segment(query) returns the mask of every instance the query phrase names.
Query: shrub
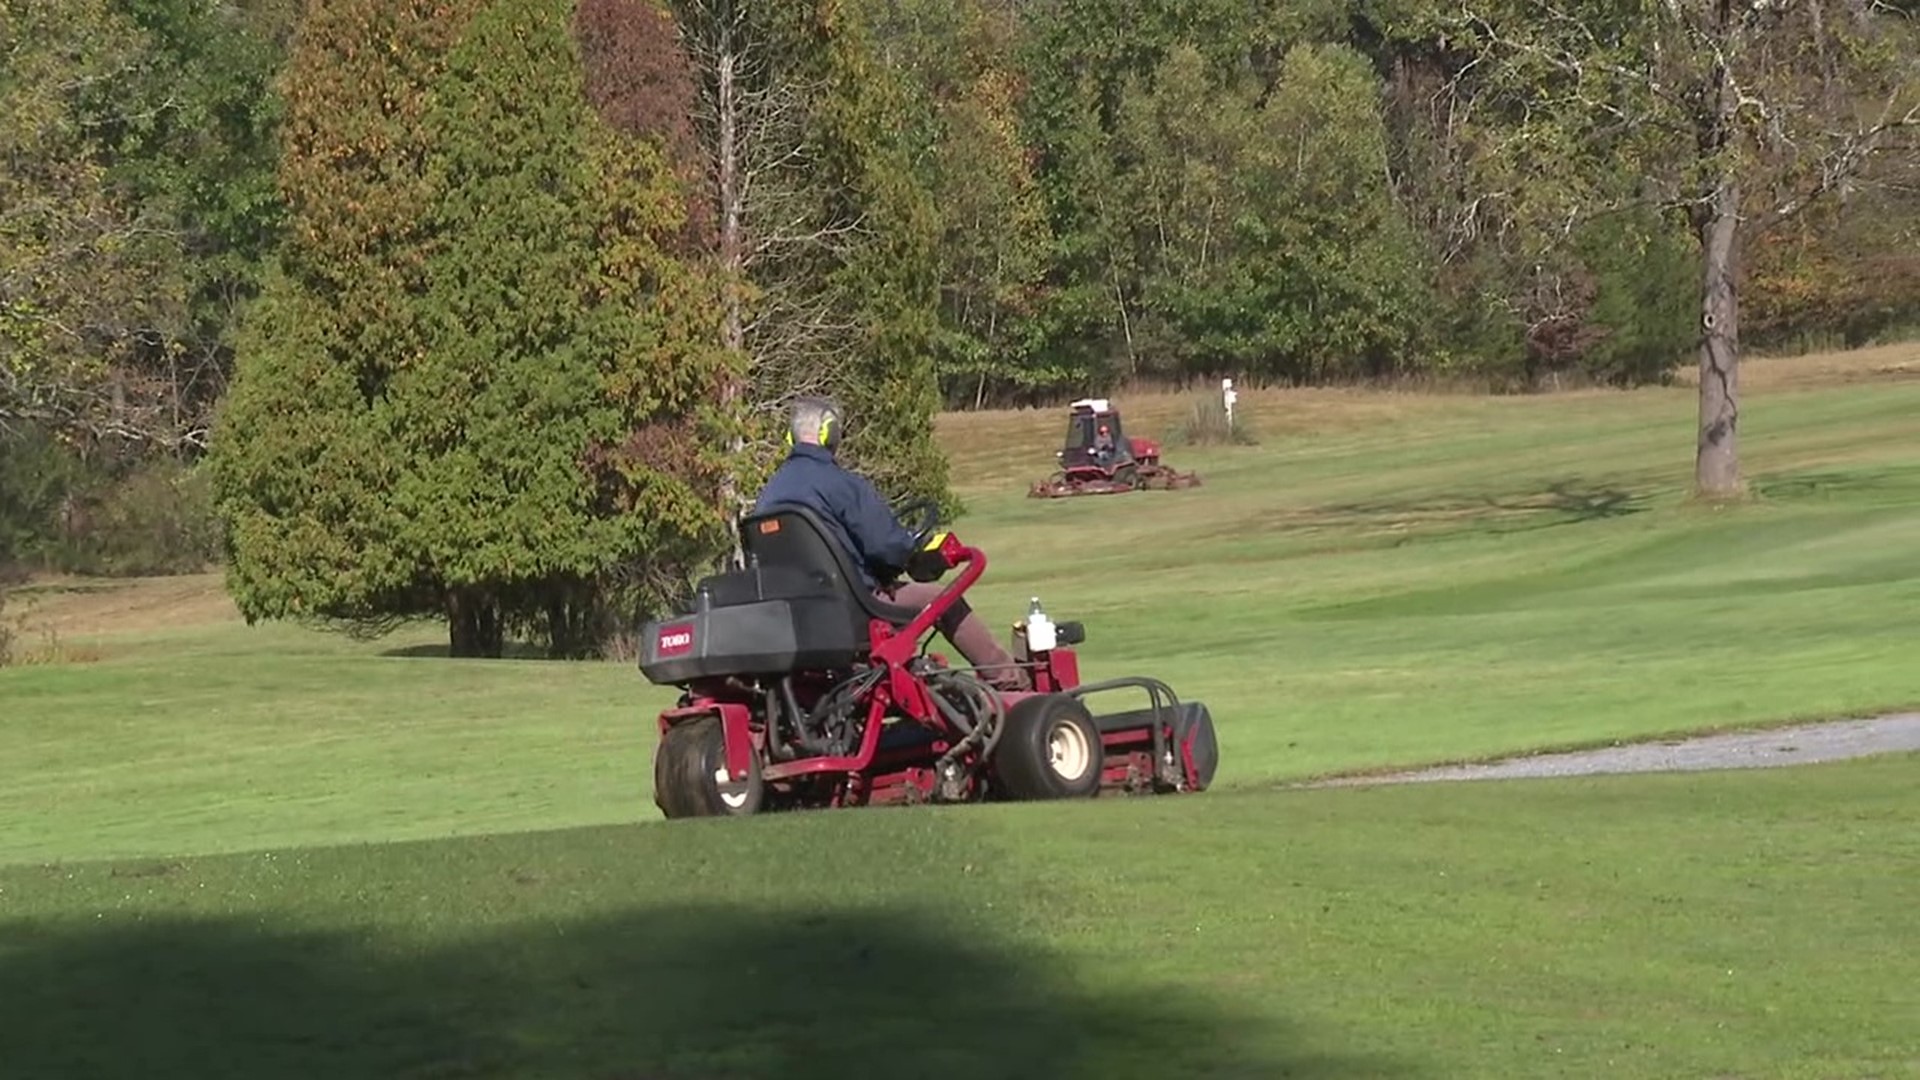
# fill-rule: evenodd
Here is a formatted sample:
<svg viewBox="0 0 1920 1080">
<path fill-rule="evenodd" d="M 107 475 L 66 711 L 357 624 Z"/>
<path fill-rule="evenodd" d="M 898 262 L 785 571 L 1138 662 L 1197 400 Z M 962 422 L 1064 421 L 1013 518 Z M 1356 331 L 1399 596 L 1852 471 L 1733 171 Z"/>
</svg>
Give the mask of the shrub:
<svg viewBox="0 0 1920 1080">
<path fill-rule="evenodd" d="M 113 576 L 160 575 L 199 572 L 220 558 L 221 534 L 204 474 L 164 459 L 139 466 L 107 491 L 93 515 L 91 533 L 83 539 L 85 571 Z"/>
<path fill-rule="evenodd" d="M 1250 424 L 1244 403 L 1236 402 L 1236 409 L 1230 424 L 1223 400 L 1216 391 L 1197 395 L 1187 417 L 1174 432 L 1171 441 L 1190 446 L 1213 445 L 1256 445 L 1259 439 Z"/>
</svg>

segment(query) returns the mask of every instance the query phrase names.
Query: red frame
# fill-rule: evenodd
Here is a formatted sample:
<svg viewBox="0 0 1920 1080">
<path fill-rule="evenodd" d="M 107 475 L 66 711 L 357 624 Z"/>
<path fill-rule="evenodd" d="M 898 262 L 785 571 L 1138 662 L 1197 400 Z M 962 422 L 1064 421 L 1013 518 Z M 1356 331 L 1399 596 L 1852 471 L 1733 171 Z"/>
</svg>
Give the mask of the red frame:
<svg viewBox="0 0 1920 1080">
<path fill-rule="evenodd" d="M 867 695 L 868 715 L 860 747 L 852 754 L 767 763 L 760 773 L 769 783 L 832 775 L 844 777 L 828 804 L 836 806 L 909 802 L 931 798 L 938 781 L 930 764 L 952 746 L 953 735 L 934 703 L 926 683 L 906 666 L 921 652 L 920 642 L 987 569 L 986 553 L 947 534 L 938 550 L 947 568 L 962 567 L 961 573 L 908 624 L 897 630 L 884 620 L 870 620 L 870 660 L 888 673 Z M 726 767 L 734 783 L 747 779 L 756 744 L 764 744 L 766 737 L 753 731 L 752 711 L 746 703 L 695 691 L 686 705 L 662 712 L 658 718 L 660 732 L 697 717 L 718 716 L 723 734 Z M 1155 776 L 1152 726 L 1102 734 L 1106 754 L 1103 785 L 1133 788 Z M 1070 691 L 1081 684 L 1077 653 L 1064 645 L 1041 654 L 1032 668 L 1034 691 L 998 694 L 1006 708 L 1032 696 Z M 909 719 L 928 728 L 936 736 L 929 744 L 882 754 L 878 749 L 888 711 L 895 707 Z M 1182 746 L 1182 772 L 1195 776 L 1188 749 Z"/>
</svg>

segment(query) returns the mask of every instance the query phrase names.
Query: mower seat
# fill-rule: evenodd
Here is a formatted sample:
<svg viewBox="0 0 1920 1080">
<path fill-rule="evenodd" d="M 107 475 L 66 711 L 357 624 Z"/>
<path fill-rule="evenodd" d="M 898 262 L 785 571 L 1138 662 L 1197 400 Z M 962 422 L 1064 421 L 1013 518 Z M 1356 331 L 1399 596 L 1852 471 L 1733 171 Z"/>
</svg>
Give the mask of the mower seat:
<svg viewBox="0 0 1920 1080">
<path fill-rule="evenodd" d="M 904 627 L 920 614 L 917 609 L 888 603 L 866 589 L 849 553 L 832 536 L 829 527 L 809 508 L 783 504 L 763 513 L 746 516 L 740 523 L 742 546 L 749 559 L 763 568 L 803 574 L 820 587 L 842 596 L 849 604 L 859 641 L 868 641 L 867 621 L 876 618 L 896 628 Z"/>
</svg>

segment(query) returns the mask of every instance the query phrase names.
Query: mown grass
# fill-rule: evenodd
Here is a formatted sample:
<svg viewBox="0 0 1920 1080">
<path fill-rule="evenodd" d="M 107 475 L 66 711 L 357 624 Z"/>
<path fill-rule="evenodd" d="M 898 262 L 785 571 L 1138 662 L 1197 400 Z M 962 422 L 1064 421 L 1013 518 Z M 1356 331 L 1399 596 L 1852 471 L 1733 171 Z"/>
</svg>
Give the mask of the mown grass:
<svg viewBox="0 0 1920 1080">
<path fill-rule="evenodd" d="M 1908 930 L 1920 867 L 1914 756 L 1796 770 L 1276 793 L 1250 789 L 1198 797 L 932 812 L 901 810 L 525 833 L 470 839 L 0 870 L 0 1055 L 8 1078 L 496 1077 L 799 1080 L 856 1075 L 926 1077 L 1896 1077 L 1920 1071 L 1920 950 Z"/>
<path fill-rule="evenodd" d="M 1693 403 L 1686 388 L 1503 399 L 1349 391 L 1244 394 L 1240 407 L 1261 430 L 1260 446 L 1170 450 L 1174 464 L 1204 473 L 1202 489 L 1059 501 L 1025 499 L 1026 484 L 1046 472 L 1062 418 L 1051 411 L 951 416 L 940 425 L 970 510 L 957 529 L 989 552 L 992 568 L 972 599 L 990 619 L 1009 623 L 1037 593 L 1057 617 L 1086 621 L 1085 675 L 1154 674 L 1213 707 L 1226 751 L 1219 782 L 1233 786 L 1683 731 L 1871 711 L 1920 703 L 1920 570 L 1920 381 L 1905 376 L 1920 347 L 1754 365 L 1742 423 L 1753 501 L 1725 508 L 1689 504 Z M 137 632 L 116 633 L 109 613 L 60 623 L 66 640 L 98 653 L 97 663 L 0 670 L 0 862 L 97 856 L 176 855 L 331 842 L 421 838 L 650 820 L 651 714 L 670 698 L 627 665 L 449 661 L 431 656 L 438 634 L 428 627 L 368 645 L 286 626 L 245 627 L 222 605 L 181 596 L 168 602 L 196 617 L 166 626 L 165 611 L 142 610 Z M 1151 433 L 1185 415 L 1186 398 L 1163 396 L 1122 403 L 1133 431 Z"/>
</svg>

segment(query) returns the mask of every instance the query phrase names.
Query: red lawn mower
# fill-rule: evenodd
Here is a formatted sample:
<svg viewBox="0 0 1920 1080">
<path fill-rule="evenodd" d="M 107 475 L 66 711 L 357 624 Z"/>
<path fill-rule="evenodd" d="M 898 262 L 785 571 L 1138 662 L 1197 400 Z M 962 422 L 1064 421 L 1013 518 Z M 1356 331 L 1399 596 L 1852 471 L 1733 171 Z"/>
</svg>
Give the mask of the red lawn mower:
<svg viewBox="0 0 1920 1080">
<path fill-rule="evenodd" d="M 646 624 L 640 666 L 649 682 L 683 688 L 678 706 L 661 713 L 654 766 L 655 802 L 667 818 L 744 815 L 768 811 L 888 804 L 1084 798 L 1105 792 L 1162 793 L 1206 790 L 1218 765 L 1218 746 L 1210 713 L 1200 702 L 1182 702 L 1160 681 L 1136 676 L 1082 685 L 1073 646 L 1085 640 L 1080 623 L 1053 624 L 1037 607 L 1015 628 L 1014 659 L 1032 676 L 1033 692 L 1006 693 L 924 649 L 938 623 L 986 571 L 985 554 L 938 530 L 938 507 L 922 500 L 916 580 L 936 580 L 958 567 L 960 574 L 922 612 L 891 605 L 866 593 L 848 557 L 820 519 L 804 508 L 780 508 L 741 522 L 745 566 L 700 581 L 692 612 Z M 1084 702 L 1092 694 L 1123 689 L 1145 692 L 1147 707 L 1095 716 Z"/>
<path fill-rule="evenodd" d="M 1131 492 L 1137 490 L 1172 490 L 1202 486 L 1198 473 L 1182 473 L 1161 463 L 1161 445 L 1153 440 L 1124 435 L 1119 411 L 1106 399 L 1086 399 L 1071 402 L 1063 448 L 1055 453 L 1060 468 L 1047 479 L 1031 486 L 1028 495 L 1033 498 L 1054 498 Z"/>
</svg>

